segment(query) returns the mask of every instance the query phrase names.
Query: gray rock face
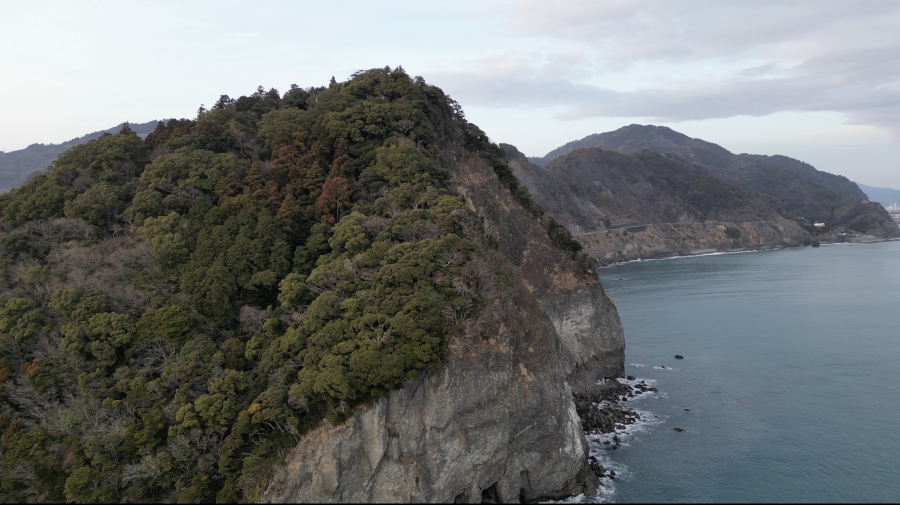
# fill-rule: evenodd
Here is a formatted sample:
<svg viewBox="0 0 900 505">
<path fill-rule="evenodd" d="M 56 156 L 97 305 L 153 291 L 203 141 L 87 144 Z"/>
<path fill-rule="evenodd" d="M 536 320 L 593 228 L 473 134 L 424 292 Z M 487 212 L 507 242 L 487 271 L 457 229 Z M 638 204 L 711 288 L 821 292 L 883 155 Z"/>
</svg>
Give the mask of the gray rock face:
<svg viewBox="0 0 900 505">
<path fill-rule="evenodd" d="M 553 323 L 562 344 L 570 354 L 568 380 L 575 393 L 588 393 L 596 386 L 598 381 L 606 377 L 618 377 L 624 374 L 624 332 L 613 301 L 605 294 L 601 284 L 597 283 L 588 287 L 556 295 L 543 303 L 543 307 Z"/>
<path fill-rule="evenodd" d="M 447 159 L 455 160 L 450 168 L 468 204 L 484 218 L 486 229 L 497 237 L 515 286 L 505 308 L 498 334 L 486 339 L 475 336 L 451 340 L 447 357 L 441 368 L 366 407 L 359 407 L 351 419 L 339 426 L 324 424 L 305 436 L 286 458 L 262 499 L 268 502 L 478 502 L 484 497 L 503 502 L 535 501 L 595 492 L 597 480 L 587 465 L 587 445 L 573 399 L 573 392 L 585 392 L 596 385 L 596 378 L 619 375 L 623 368 L 624 339 L 618 314 L 597 280 L 585 274 L 552 244 L 538 222 L 528 217 L 499 182 L 488 164 L 461 152 L 448 152 Z"/>
<path fill-rule="evenodd" d="M 367 408 L 361 408 L 349 421 L 339 426 L 324 425 L 306 436 L 288 457 L 263 498 L 270 502 L 480 502 L 484 493 L 492 493 L 504 503 L 571 496 L 585 491 L 587 446 L 573 401 L 570 380 L 580 389 L 589 387 L 594 377 L 617 373 L 622 367 L 623 331 L 611 302 L 598 284 L 572 293 L 559 295 L 545 305 L 550 317 L 535 307 L 535 299 L 519 300 L 518 311 L 509 318 L 523 321 L 529 329 L 502 328 L 500 336 L 480 341 L 454 342 L 446 365 L 424 379 L 407 385 Z"/>
</svg>

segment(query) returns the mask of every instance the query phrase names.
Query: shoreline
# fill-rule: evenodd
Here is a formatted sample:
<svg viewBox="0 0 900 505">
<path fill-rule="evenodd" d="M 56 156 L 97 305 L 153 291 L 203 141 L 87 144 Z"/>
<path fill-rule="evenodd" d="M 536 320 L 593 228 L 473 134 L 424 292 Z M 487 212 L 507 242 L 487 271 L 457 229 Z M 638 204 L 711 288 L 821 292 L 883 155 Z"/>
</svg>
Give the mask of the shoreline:
<svg viewBox="0 0 900 505">
<path fill-rule="evenodd" d="M 764 248 L 744 249 L 739 250 L 721 251 L 702 252 L 686 254 L 677 254 L 669 256 L 642 258 L 605 264 L 597 267 L 598 270 L 610 267 L 639 262 L 671 260 L 676 259 L 733 254 L 737 254 L 758 252 L 811 247 L 806 245 L 798 245 L 796 246 L 776 246 Z M 829 242 L 821 243 L 820 246 L 864 244 L 872 244 L 876 243 L 900 241 L 900 237 L 880 238 L 865 239 L 849 240 L 845 242 Z"/>
<path fill-rule="evenodd" d="M 582 423 L 582 429 L 589 446 L 586 464 L 588 472 L 594 476 L 597 488 L 590 497 L 584 493 L 557 501 L 550 501 L 546 503 L 595 503 L 598 499 L 601 504 L 612 498 L 616 492 L 616 481 L 620 478 L 630 479 L 632 475 L 628 467 L 616 461 L 613 456 L 618 449 L 630 446 L 636 435 L 664 422 L 659 416 L 632 403 L 645 397 L 659 395 L 660 391 L 656 388 L 656 380 L 626 375 L 621 377 L 604 379 L 598 383 L 599 388 L 590 393 L 574 395 L 577 414 Z"/>
<path fill-rule="evenodd" d="M 627 445 L 624 436 L 618 451 L 602 452 L 626 470 L 615 482 L 615 493 L 601 496 L 607 502 L 663 502 L 675 495 L 680 502 L 715 502 L 820 500 L 876 502 L 897 494 L 897 482 L 879 462 L 897 450 L 895 432 L 896 402 L 886 402 L 881 388 L 856 388 L 852 385 L 890 382 L 898 372 L 891 359 L 898 349 L 891 309 L 897 306 L 897 256 L 900 240 L 881 240 L 886 243 L 862 249 L 840 249 L 753 256 L 622 268 L 601 276 L 604 280 L 623 277 L 625 282 L 609 282 L 608 295 L 614 299 L 627 332 L 625 373 L 657 380 L 661 395 L 632 403 L 628 408 L 650 411 L 665 421 L 647 428 Z M 860 426 L 864 436 L 848 444 L 839 442 L 847 427 Z M 674 351 L 685 355 L 685 362 L 671 361 Z M 656 370 L 657 365 L 671 365 L 679 371 Z"/>
</svg>

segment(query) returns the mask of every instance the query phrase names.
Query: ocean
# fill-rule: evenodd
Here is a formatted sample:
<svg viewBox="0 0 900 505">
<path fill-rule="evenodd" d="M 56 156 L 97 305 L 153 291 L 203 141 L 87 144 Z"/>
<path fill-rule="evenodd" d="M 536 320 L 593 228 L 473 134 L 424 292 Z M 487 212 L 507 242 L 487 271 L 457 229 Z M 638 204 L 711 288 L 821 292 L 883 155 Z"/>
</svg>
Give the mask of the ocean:
<svg viewBox="0 0 900 505">
<path fill-rule="evenodd" d="M 626 373 L 660 389 L 622 405 L 639 412 L 643 420 L 619 434 L 622 444 L 614 451 L 602 442 L 612 436 L 591 437 L 592 453 L 618 476 L 606 480 L 598 497 L 582 497 L 577 501 L 644 502 L 900 502 L 900 241 L 871 244 L 835 245 L 639 262 L 602 268 L 598 271 L 606 290 L 617 306 L 626 336 Z"/>
</svg>

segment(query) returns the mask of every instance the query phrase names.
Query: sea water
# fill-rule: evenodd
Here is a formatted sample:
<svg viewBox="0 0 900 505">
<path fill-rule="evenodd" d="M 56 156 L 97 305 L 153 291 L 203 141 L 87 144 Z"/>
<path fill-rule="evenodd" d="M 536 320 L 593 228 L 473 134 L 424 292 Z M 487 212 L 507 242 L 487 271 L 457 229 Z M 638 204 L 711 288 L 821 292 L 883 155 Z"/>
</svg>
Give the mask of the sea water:
<svg viewBox="0 0 900 505">
<path fill-rule="evenodd" d="M 645 502 L 900 502 L 900 241 L 874 244 L 837 245 L 631 263 L 598 270 L 606 290 L 616 304 L 626 335 L 626 373 L 657 387 L 660 391 L 622 404 L 641 413 L 643 420 L 619 435 L 623 442 L 616 451 L 601 443 L 612 435 L 591 438 L 592 453 L 617 474 L 616 480 L 606 479 L 599 495 L 582 501 Z"/>
</svg>

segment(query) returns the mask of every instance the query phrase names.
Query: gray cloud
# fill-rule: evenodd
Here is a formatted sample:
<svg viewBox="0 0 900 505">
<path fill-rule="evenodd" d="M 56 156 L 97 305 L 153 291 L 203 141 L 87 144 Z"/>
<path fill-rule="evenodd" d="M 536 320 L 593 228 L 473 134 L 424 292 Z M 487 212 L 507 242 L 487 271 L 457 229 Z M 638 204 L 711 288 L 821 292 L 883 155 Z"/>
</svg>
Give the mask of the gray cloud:
<svg viewBox="0 0 900 505">
<path fill-rule="evenodd" d="M 474 62 L 466 71 L 433 76 L 466 103 L 492 107 L 554 107 L 561 118 L 610 117 L 643 117 L 662 122 L 724 118 L 740 115 L 761 116 L 787 111 L 835 111 L 844 114 L 848 123 L 878 126 L 900 135 L 900 38 L 894 33 L 900 24 L 900 2 L 776 2 L 730 3 L 695 0 L 691 2 L 628 2 L 562 3 L 516 2 L 507 13 L 509 29 L 522 36 L 554 39 L 547 47 L 567 47 L 565 55 L 551 51 L 540 53 L 502 54 Z M 638 64 L 667 71 L 683 65 L 714 68 L 720 75 L 690 80 L 675 75 L 613 89 L 590 83 Z"/>
<path fill-rule="evenodd" d="M 900 3 L 882 0 L 849 2 L 840 0 L 727 2 L 712 0 L 655 1 L 611 0 L 600 2 L 518 0 L 512 4 L 507 14 L 507 28 L 516 34 L 570 41 L 602 51 L 602 57 L 609 63 L 629 64 L 645 60 L 676 60 L 705 58 L 784 57 L 831 49 L 880 45 L 886 40 L 896 40 L 896 27 L 900 25 Z"/>
</svg>

